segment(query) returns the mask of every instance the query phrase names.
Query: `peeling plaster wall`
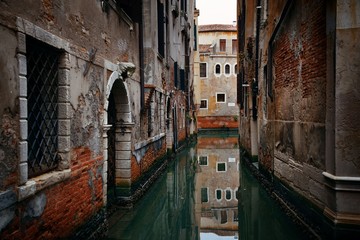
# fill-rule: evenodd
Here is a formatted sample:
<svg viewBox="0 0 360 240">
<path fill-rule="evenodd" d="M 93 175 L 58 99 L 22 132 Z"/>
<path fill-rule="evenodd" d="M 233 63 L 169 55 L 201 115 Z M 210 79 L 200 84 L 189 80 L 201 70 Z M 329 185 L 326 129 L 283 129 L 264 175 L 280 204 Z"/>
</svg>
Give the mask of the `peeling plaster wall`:
<svg viewBox="0 0 360 240">
<path fill-rule="evenodd" d="M 108 79 L 112 72 L 116 71 L 117 62 L 132 62 L 135 66 L 139 66 L 138 33 L 137 24 L 134 22 L 134 30 L 130 31 L 129 26 L 111 9 L 107 12 L 102 11 L 100 1 L 59 1 L 55 0 L 29 1 L 25 0 L 20 4 L 13 1 L 0 1 L 0 8 L 0 121 L 1 125 L 0 146 L 0 239 L 67 238 L 79 227 L 99 212 L 104 203 L 104 181 L 103 134 L 105 94 Z M 60 131 L 69 132 L 70 138 L 68 151 L 69 161 L 64 170 L 42 175 L 36 178 L 27 179 L 26 184 L 19 185 L 20 177 L 19 169 L 20 153 L 26 155 L 26 151 L 19 152 L 19 140 L 26 138 L 26 129 L 19 125 L 19 96 L 26 96 L 26 89 L 20 89 L 19 71 L 26 72 L 26 65 L 19 65 L 27 62 L 17 59 L 26 55 L 26 50 L 18 47 L 24 46 L 28 34 L 67 53 L 68 61 L 65 66 L 69 84 L 62 88 L 61 97 L 69 100 L 69 106 L 64 113 L 69 121 L 69 127 Z M 140 117 L 136 115 L 140 110 L 140 99 L 139 68 L 137 67 L 131 78 L 126 79 L 129 90 L 130 106 L 135 124 L 133 135 L 140 130 Z M 18 52 L 25 55 L 17 57 Z M 91 52 L 96 54 L 91 57 Z"/>
<path fill-rule="evenodd" d="M 17 161 L 19 136 L 19 106 L 18 95 L 20 90 L 18 83 L 18 66 L 16 56 L 17 38 L 16 33 L 0 25 L 0 74 L 0 124 L 1 128 L 0 137 L 0 191 L 3 191 L 12 185 L 17 183 L 17 178 L 16 178 L 18 163 Z"/>
</svg>

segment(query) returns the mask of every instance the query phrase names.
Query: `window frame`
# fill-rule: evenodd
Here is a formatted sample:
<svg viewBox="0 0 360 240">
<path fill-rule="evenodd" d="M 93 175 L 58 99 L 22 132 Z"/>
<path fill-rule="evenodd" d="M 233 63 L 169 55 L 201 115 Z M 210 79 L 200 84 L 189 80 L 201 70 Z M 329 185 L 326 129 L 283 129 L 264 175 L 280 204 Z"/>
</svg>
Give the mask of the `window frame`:
<svg viewBox="0 0 360 240">
<path fill-rule="evenodd" d="M 231 64 L 229 63 L 225 63 L 224 66 L 224 75 L 226 76 L 230 76 L 231 74 Z M 229 72 L 227 74 L 226 67 L 228 67 Z"/>
<path fill-rule="evenodd" d="M 200 199 L 201 203 L 208 203 L 209 201 L 209 188 L 207 187 L 201 187 L 200 194 Z M 203 190 L 206 189 L 206 196 L 207 194 L 206 198 L 206 201 L 203 201 Z"/>
<path fill-rule="evenodd" d="M 71 159 L 70 152 L 71 146 L 70 141 L 71 117 L 70 108 L 71 110 L 70 99 L 70 64 L 69 59 L 71 50 L 67 41 L 58 37 L 36 25 L 26 20 L 19 17 L 19 22 L 26 22 L 28 29 L 37 29 L 37 32 L 25 31 L 19 26 L 17 30 L 18 46 L 18 51 L 17 56 L 18 66 L 25 66 L 19 68 L 19 88 L 20 90 L 18 99 L 19 101 L 19 118 L 20 134 L 18 146 L 19 150 L 19 160 L 18 169 L 19 167 L 18 192 L 17 196 L 20 201 L 46 188 L 58 183 L 66 180 L 71 177 L 70 160 Z M 27 101 L 27 75 L 26 40 L 28 36 L 33 38 L 57 49 L 60 51 L 58 70 L 58 140 L 57 153 L 60 158 L 57 168 L 52 171 L 45 173 L 34 178 L 30 178 L 28 174 L 28 138 L 27 134 L 28 124 L 27 120 L 28 116 Z"/>
<path fill-rule="evenodd" d="M 208 63 L 206 62 L 200 62 L 199 67 L 199 77 L 202 78 L 208 78 Z M 203 65 L 205 65 L 205 76 L 202 76 L 201 72 L 202 74 L 201 67 Z"/>
<path fill-rule="evenodd" d="M 222 70 L 221 64 L 220 63 L 216 63 L 214 66 L 214 75 L 218 77 L 221 76 L 222 72 L 221 70 Z M 217 68 L 218 65 L 219 67 L 219 73 L 216 72 Z"/>
<path fill-rule="evenodd" d="M 226 39 L 219 39 L 219 52 L 226 52 Z"/>
<path fill-rule="evenodd" d="M 227 163 L 225 162 L 217 162 L 216 165 L 216 172 L 227 172 Z M 222 164 L 224 164 L 225 168 L 224 171 L 220 171 L 219 169 L 219 165 Z"/>
<path fill-rule="evenodd" d="M 215 197 L 217 201 L 221 201 L 223 198 L 223 190 L 219 188 L 215 189 Z M 217 195 L 218 191 L 220 191 L 220 198 L 218 198 L 218 193 Z"/>
<path fill-rule="evenodd" d="M 208 166 L 208 156 L 206 155 L 199 155 L 198 158 L 198 164 L 201 166 Z M 206 164 L 201 164 L 201 158 L 206 158 Z"/>
<path fill-rule="evenodd" d="M 226 93 L 222 92 L 216 92 L 216 103 L 226 103 L 227 102 L 226 99 L 227 98 Z M 220 95 L 223 94 L 224 96 L 224 101 L 218 101 L 218 95 Z"/>
<path fill-rule="evenodd" d="M 200 103 L 199 109 L 208 109 L 208 99 L 202 99 L 201 98 Z M 204 108 L 201 107 L 201 103 L 202 101 L 206 101 L 206 107 Z"/>
</svg>

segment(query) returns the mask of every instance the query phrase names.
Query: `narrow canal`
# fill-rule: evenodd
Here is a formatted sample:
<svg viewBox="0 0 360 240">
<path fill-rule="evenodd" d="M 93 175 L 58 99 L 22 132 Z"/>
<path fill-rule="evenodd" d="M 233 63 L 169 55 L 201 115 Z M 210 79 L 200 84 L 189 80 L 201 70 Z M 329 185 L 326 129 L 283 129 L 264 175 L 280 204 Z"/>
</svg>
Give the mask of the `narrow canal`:
<svg viewBox="0 0 360 240">
<path fill-rule="evenodd" d="M 237 136 L 199 136 L 197 145 L 186 149 L 179 153 L 174 161 L 170 163 L 166 173 L 161 176 L 141 200 L 130 210 L 126 209 L 120 210 L 109 218 L 109 230 L 106 239 L 125 239 L 183 240 L 247 239 L 303 239 L 301 232 L 279 208 L 277 204 L 269 197 L 265 191 L 241 163 L 237 140 Z"/>
</svg>

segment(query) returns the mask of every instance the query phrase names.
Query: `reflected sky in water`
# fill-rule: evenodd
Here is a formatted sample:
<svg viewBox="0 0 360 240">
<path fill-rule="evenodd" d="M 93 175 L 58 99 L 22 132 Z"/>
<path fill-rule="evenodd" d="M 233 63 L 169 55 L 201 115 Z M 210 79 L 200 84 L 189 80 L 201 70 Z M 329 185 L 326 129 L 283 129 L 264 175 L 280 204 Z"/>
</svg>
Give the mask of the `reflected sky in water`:
<svg viewBox="0 0 360 240">
<path fill-rule="evenodd" d="M 246 239 L 301 239 L 301 233 L 283 213 L 279 211 L 278 207 L 241 164 L 237 135 L 232 136 L 226 135 L 204 135 L 199 137 L 196 145 L 186 149 L 177 155 L 176 159 L 171 162 L 167 170 L 155 183 L 141 200 L 137 203 L 133 209 L 120 209 L 108 219 L 109 225 L 109 231 L 106 239 L 157 239 L 185 240 Z"/>
</svg>

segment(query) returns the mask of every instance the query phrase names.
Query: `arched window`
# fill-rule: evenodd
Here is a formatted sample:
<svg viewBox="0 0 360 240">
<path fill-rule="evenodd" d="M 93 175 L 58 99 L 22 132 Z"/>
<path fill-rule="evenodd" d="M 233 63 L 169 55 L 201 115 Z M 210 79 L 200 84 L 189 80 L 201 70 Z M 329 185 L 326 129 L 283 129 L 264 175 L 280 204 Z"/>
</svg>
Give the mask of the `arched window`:
<svg viewBox="0 0 360 240">
<path fill-rule="evenodd" d="M 226 64 L 225 67 L 225 73 L 226 75 L 230 75 L 230 64 Z"/>
<path fill-rule="evenodd" d="M 215 67 L 215 73 L 216 75 L 220 75 L 221 73 L 221 68 L 220 64 L 216 64 Z"/>
<path fill-rule="evenodd" d="M 234 67 L 234 74 L 236 75 L 238 73 L 237 64 L 235 64 Z"/>
</svg>

